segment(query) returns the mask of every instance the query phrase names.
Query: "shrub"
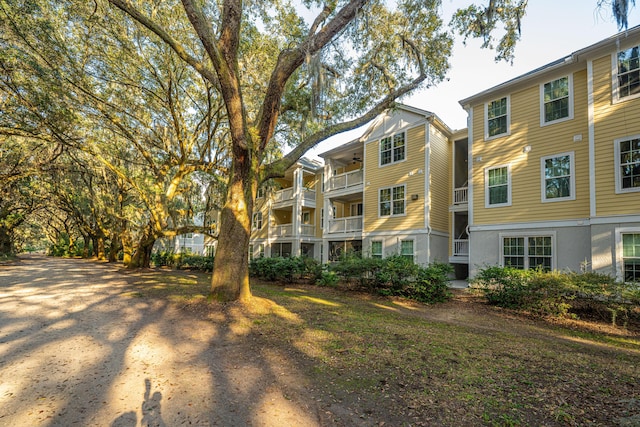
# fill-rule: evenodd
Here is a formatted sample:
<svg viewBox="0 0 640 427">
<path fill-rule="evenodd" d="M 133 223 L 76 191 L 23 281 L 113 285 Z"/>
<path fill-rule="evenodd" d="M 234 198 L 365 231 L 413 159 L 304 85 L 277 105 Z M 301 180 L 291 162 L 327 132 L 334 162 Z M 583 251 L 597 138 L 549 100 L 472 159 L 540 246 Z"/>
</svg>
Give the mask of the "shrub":
<svg viewBox="0 0 640 427">
<path fill-rule="evenodd" d="M 319 286 L 324 286 L 333 287 L 337 286 L 340 279 L 338 275 L 333 271 L 322 271 L 320 278 L 317 279 L 315 283 Z"/>
<path fill-rule="evenodd" d="M 406 297 L 427 303 L 443 302 L 449 300 L 452 295 L 449 289 L 448 284 L 449 280 L 448 275 L 454 271 L 452 265 L 441 263 L 434 263 L 425 268 L 419 268 L 416 280 L 408 283 L 404 291 Z"/>
<path fill-rule="evenodd" d="M 251 276 L 270 281 L 280 280 L 288 282 L 307 278 L 313 282 L 317 281 L 322 276 L 322 267 L 316 260 L 306 257 L 292 257 L 284 258 L 280 257 L 272 258 L 263 258 L 253 259 L 249 265 L 249 271 Z"/>
<path fill-rule="evenodd" d="M 622 283 L 607 275 L 592 272 L 582 273 L 547 272 L 540 270 L 523 271 L 508 267 L 488 267 L 481 270 L 471 284 L 482 291 L 490 304 L 507 308 L 528 310 L 540 315 L 564 316 L 586 311 L 605 313 L 609 316 L 613 325 L 620 318 L 626 323 L 633 307 L 640 303 L 640 288 L 632 284 Z"/>
</svg>

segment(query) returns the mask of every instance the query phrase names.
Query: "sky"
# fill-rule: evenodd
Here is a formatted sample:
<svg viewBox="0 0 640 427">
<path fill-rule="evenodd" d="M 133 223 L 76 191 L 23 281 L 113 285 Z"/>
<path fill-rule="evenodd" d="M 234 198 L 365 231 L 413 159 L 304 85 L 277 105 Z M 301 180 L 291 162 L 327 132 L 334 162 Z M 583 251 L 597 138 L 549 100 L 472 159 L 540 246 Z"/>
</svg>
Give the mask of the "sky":
<svg viewBox="0 0 640 427">
<path fill-rule="evenodd" d="M 521 22 L 521 39 L 515 49 L 515 58 L 512 64 L 503 61 L 498 63 L 494 62 L 495 52 L 487 49 L 481 49 L 481 40 L 470 40 L 464 45 L 460 36 L 456 37 L 447 80 L 432 88 L 415 92 L 400 101 L 405 104 L 435 113 L 441 119 L 453 130 L 466 128 L 467 115 L 460 105 L 459 101 L 568 55 L 618 33 L 618 29 L 609 7 L 600 11 L 597 7 L 597 0 L 529 0 L 526 14 Z M 316 159 L 318 154 L 354 139 L 361 135 L 364 130 L 360 129 L 335 136 L 323 142 L 304 156 Z M 451 15 L 456 9 L 470 5 L 470 0 L 442 0 L 444 23 L 448 23 Z M 628 18 L 629 28 L 640 25 L 640 4 L 630 10 Z"/>
</svg>

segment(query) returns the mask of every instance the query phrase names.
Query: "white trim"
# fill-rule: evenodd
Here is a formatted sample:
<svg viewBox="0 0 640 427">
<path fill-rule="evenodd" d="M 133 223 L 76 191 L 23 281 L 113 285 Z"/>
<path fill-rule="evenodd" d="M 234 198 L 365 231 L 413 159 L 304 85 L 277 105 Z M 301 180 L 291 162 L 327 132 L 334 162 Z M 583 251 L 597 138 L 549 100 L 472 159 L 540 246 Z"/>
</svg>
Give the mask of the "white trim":
<svg viewBox="0 0 640 427">
<path fill-rule="evenodd" d="M 378 204 L 377 206 L 378 218 L 397 217 L 407 216 L 407 184 L 399 184 L 401 185 L 396 185 L 388 187 L 384 187 L 378 188 Z M 403 187 L 404 200 L 403 198 L 404 205 L 403 214 L 393 214 L 393 201 L 394 203 L 393 194 L 393 189 L 398 187 Z M 390 196 L 390 204 L 391 202 L 390 211 L 390 215 L 381 215 L 380 210 L 381 207 L 380 192 L 386 189 L 391 189 Z"/>
<path fill-rule="evenodd" d="M 540 230 L 532 233 L 524 231 L 520 232 L 507 232 L 498 234 L 499 242 L 499 265 L 504 268 L 504 238 L 514 238 L 521 237 L 527 239 L 537 237 L 551 237 L 551 271 L 555 270 L 557 267 L 557 256 L 556 231 L 552 230 L 545 230 L 547 231 Z M 523 254 L 525 271 L 531 268 L 531 267 L 528 263 L 529 254 L 527 252 L 528 246 L 525 239 L 525 253 Z"/>
<path fill-rule="evenodd" d="M 574 119 L 574 105 L 573 82 L 573 74 L 572 73 L 553 79 L 544 82 L 539 85 L 540 95 L 540 126 L 542 127 L 559 123 L 570 120 Z M 544 86 L 548 84 L 564 78 L 568 78 L 568 96 L 569 100 L 568 111 L 568 116 L 558 119 L 550 121 L 549 122 L 545 121 L 545 117 Z"/>
<path fill-rule="evenodd" d="M 485 200 L 485 208 L 490 208 L 507 207 L 512 205 L 512 187 L 511 164 L 504 164 L 490 167 L 486 167 L 484 170 L 484 178 Z M 489 204 L 489 177 L 488 175 L 490 170 L 501 169 L 507 167 L 507 187 L 507 202 L 503 203 L 495 204 Z"/>
<path fill-rule="evenodd" d="M 412 230 L 382 231 L 375 231 L 364 233 L 362 233 L 363 238 L 388 237 L 393 237 L 414 235 L 417 236 L 424 235 L 426 236 L 430 231 L 426 229 L 410 229 Z M 443 237 L 447 237 L 450 235 L 448 233 L 435 230 L 431 230 L 431 234 Z"/>
<path fill-rule="evenodd" d="M 506 95 L 486 102 L 484 104 L 484 140 L 487 141 L 493 140 L 502 137 L 511 135 L 510 129 L 511 119 L 510 95 Z M 504 99 L 502 98 L 506 98 L 507 108 L 507 114 L 506 112 L 507 119 L 506 128 L 507 126 L 506 132 L 497 135 L 489 136 L 489 130 L 488 121 L 489 123 L 488 114 L 488 105 L 493 102 L 498 101 Z"/>
<path fill-rule="evenodd" d="M 589 173 L 589 207 L 591 217 L 596 217 L 596 177 L 595 154 L 595 113 L 593 61 L 589 60 L 587 63 L 588 107 L 588 147 L 589 157 L 588 161 Z"/>
<path fill-rule="evenodd" d="M 592 218 L 590 219 L 591 224 L 596 225 L 616 224 L 623 223 L 640 223 L 640 215 L 622 215 L 618 216 L 607 216 Z"/>
<path fill-rule="evenodd" d="M 587 218 L 583 219 L 558 221 L 544 221 L 540 222 L 518 223 L 479 225 L 470 226 L 470 232 L 476 232 L 494 231 L 513 230 L 538 229 L 560 228 L 569 227 L 582 227 L 590 225 L 594 223 Z"/>
<path fill-rule="evenodd" d="M 467 151 L 468 155 L 467 159 L 468 173 L 468 177 L 469 181 L 468 186 L 468 226 L 473 225 L 474 209 L 474 190 L 473 175 L 474 171 L 473 166 L 473 145 L 474 141 L 473 132 L 473 108 L 466 109 L 468 113 L 467 122 L 467 127 L 468 131 L 467 136 Z M 470 244 L 469 255 L 471 257 L 471 246 Z"/>
<path fill-rule="evenodd" d="M 404 254 L 402 254 L 402 243 L 405 242 L 412 242 L 412 254 L 411 252 L 412 262 L 415 263 L 416 261 L 416 238 L 412 236 L 410 236 L 404 239 L 400 237 L 399 236 L 397 244 L 398 250 L 398 255 L 400 256 L 404 256 Z"/>
<path fill-rule="evenodd" d="M 616 194 L 620 194 L 640 192 L 640 187 L 634 187 L 626 189 L 622 188 L 621 176 L 620 169 L 620 143 L 623 142 L 636 139 L 640 139 L 640 134 L 619 138 L 614 140 L 614 158 L 615 186 L 615 190 Z"/>
<path fill-rule="evenodd" d="M 615 237 L 615 242 L 614 259 L 612 264 L 615 266 L 615 274 L 616 280 L 621 282 L 624 280 L 623 273 L 624 270 L 623 265 L 623 249 L 622 234 L 636 234 L 640 233 L 640 227 L 616 227 L 614 231 Z"/>
<path fill-rule="evenodd" d="M 637 43 L 629 46 L 625 48 L 620 48 L 611 54 L 611 58 L 612 94 L 612 103 L 615 104 L 638 98 L 640 98 L 640 93 L 635 94 L 620 98 L 619 94 L 618 75 L 618 57 L 617 57 L 620 52 L 632 49 L 635 47 L 640 47 Z"/>
<path fill-rule="evenodd" d="M 575 194 L 576 190 L 575 167 L 575 153 L 572 151 L 542 157 L 540 158 L 541 170 L 541 202 L 544 203 L 560 202 L 565 201 L 571 201 L 577 199 Z M 569 155 L 570 165 L 570 195 L 567 197 L 547 198 L 546 193 L 546 169 L 545 160 L 561 157 L 564 157 Z"/>
<path fill-rule="evenodd" d="M 430 181 L 431 173 L 430 169 L 431 151 L 431 140 L 430 135 L 431 127 L 431 123 L 428 122 L 424 124 L 425 136 L 425 163 L 424 167 L 425 183 L 425 195 L 423 203 L 424 213 L 424 225 L 425 229 L 429 229 L 430 219 L 430 208 L 431 202 Z"/>
</svg>

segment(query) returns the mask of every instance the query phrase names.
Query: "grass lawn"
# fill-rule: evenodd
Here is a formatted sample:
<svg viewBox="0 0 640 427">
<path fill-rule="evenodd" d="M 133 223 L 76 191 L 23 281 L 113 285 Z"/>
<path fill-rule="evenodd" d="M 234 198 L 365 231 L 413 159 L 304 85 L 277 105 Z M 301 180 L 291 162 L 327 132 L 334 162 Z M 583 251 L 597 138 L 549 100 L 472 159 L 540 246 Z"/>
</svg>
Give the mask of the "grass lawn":
<svg viewBox="0 0 640 427">
<path fill-rule="evenodd" d="M 210 275 L 195 272 L 148 270 L 131 274 L 132 297 L 169 299 L 183 309 L 185 314 L 219 320 L 219 313 L 239 312 L 238 336 L 259 337 L 258 344 L 286 353 L 292 366 L 304 370 L 313 386 L 308 395 L 322 407 L 339 405 L 366 425 L 497 425 L 501 426 L 560 425 L 640 425 L 640 337 L 634 323 L 627 329 L 589 322 L 533 319 L 518 313 L 487 306 L 482 299 L 460 289 L 451 302 L 430 306 L 411 302 L 304 285 L 286 285 L 252 282 L 254 298 L 249 306 L 206 304 Z"/>
</svg>

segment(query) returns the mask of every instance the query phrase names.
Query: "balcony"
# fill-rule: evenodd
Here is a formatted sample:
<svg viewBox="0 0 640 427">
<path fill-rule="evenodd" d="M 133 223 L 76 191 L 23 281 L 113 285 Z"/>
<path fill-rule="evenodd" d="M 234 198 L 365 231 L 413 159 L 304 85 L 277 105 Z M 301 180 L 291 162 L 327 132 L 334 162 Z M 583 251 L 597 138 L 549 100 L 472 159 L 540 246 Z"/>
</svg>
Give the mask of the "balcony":
<svg viewBox="0 0 640 427">
<path fill-rule="evenodd" d="M 454 199 L 453 201 L 454 205 L 464 204 L 468 203 L 468 187 L 461 187 L 459 188 L 455 188 L 454 191 Z"/>
<path fill-rule="evenodd" d="M 453 250 L 453 256 L 468 256 L 469 254 L 469 240 L 467 239 L 456 239 L 452 242 L 454 243 Z"/>
<path fill-rule="evenodd" d="M 329 181 L 328 191 L 343 189 L 359 185 L 363 183 L 363 171 L 361 170 L 354 171 L 332 176 Z"/>
<path fill-rule="evenodd" d="M 295 236 L 293 228 L 293 224 L 282 224 L 278 225 L 270 226 L 269 233 L 271 237 L 291 237 Z M 314 237 L 315 235 L 315 225 L 309 224 L 301 224 L 301 231 L 299 236 Z"/>
<path fill-rule="evenodd" d="M 294 191 L 293 192 L 293 187 L 289 187 L 276 192 L 274 198 L 274 202 L 277 203 L 289 201 L 293 199 Z"/>
<path fill-rule="evenodd" d="M 329 220 L 328 229 L 328 233 L 338 233 L 355 232 L 362 231 L 363 227 L 363 216 L 350 216 L 352 217 L 337 218 Z"/>
</svg>

